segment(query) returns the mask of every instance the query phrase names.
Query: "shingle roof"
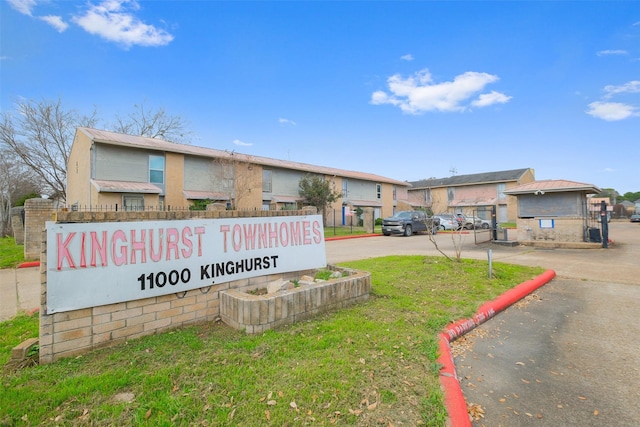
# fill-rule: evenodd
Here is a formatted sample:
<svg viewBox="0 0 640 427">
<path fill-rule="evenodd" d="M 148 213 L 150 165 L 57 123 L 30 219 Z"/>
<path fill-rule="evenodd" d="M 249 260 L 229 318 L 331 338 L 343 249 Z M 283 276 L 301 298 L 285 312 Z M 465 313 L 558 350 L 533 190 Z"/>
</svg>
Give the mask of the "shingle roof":
<svg viewBox="0 0 640 427">
<path fill-rule="evenodd" d="M 228 200 L 230 199 L 228 194 L 221 192 L 196 191 L 192 190 L 183 190 L 183 193 L 186 199 L 191 200 Z"/>
<path fill-rule="evenodd" d="M 158 194 L 163 193 L 161 189 L 153 184 L 147 183 L 124 181 L 99 180 L 91 179 L 91 182 L 99 192 L 136 193 L 143 193 Z"/>
<path fill-rule="evenodd" d="M 516 181 L 520 179 L 529 169 L 525 168 L 523 169 L 518 169 L 502 171 L 481 173 L 462 175 L 458 175 L 446 178 L 433 178 L 410 182 L 414 189 L 426 188 L 458 186 L 474 184 L 493 183 L 499 182 Z"/>
<path fill-rule="evenodd" d="M 205 157 L 226 159 L 256 164 L 269 167 L 298 170 L 311 173 L 350 178 L 383 183 L 388 183 L 407 187 L 411 186 L 408 182 L 398 180 L 369 173 L 346 170 L 297 162 L 288 161 L 244 154 L 190 145 L 173 143 L 159 139 L 129 135 L 83 127 L 77 129 L 96 142 L 113 145 L 117 145 L 137 148 Z"/>
<path fill-rule="evenodd" d="M 583 191 L 589 194 L 596 194 L 602 192 L 599 188 L 591 184 L 584 183 L 566 180 L 540 180 L 521 185 L 504 191 L 505 194 L 524 194 L 540 192 L 542 194 L 549 192 Z"/>
</svg>

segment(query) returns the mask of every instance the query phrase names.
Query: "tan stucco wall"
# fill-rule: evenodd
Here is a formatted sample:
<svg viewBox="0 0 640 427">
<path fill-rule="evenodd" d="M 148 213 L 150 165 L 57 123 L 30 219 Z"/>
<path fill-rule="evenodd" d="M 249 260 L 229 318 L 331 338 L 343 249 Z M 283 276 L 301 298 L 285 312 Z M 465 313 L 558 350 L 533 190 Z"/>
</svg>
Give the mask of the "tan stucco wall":
<svg viewBox="0 0 640 427">
<path fill-rule="evenodd" d="M 186 207 L 188 204 L 183 192 L 184 184 L 184 155 L 180 154 L 167 152 L 165 155 L 165 206 Z"/>
<path fill-rule="evenodd" d="M 262 167 L 258 165 L 238 162 L 235 167 L 236 175 L 234 179 L 236 202 L 236 209 L 256 209 L 261 210 L 262 204 Z"/>
<path fill-rule="evenodd" d="M 388 184 L 382 183 L 382 194 L 380 202 L 382 203 L 382 207 L 380 210 L 380 217 L 383 218 L 389 217 L 393 215 L 393 210 L 394 202 L 393 198 L 394 184 Z M 396 193 L 397 198 L 401 198 L 397 196 L 403 196 L 402 191 L 401 187 L 398 187 Z M 404 195 L 406 198 L 406 190 Z"/>
<path fill-rule="evenodd" d="M 432 206 L 433 214 L 444 213 L 448 211 L 447 188 L 442 187 L 438 188 L 431 188 Z"/>
<path fill-rule="evenodd" d="M 76 132 L 74 140 L 67 164 L 67 205 L 71 205 L 77 203 L 80 205 L 91 205 L 91 187 L 93 187 L 90 182 L 91 162 L 91 140 L 84 133 Z"/>
<path fill-rule="evenodd" d="M 561 242 L 582 242 L 585 240 L 584 231 L 584 218 L 576 217 L 557 217 L 553 218 L 554 224 L 554 228 L 540 228 L 540 220 L 549 220 L 552 218 L 546 217 L 536 217 L 524 219 L 517 218 L 517 241 L 538 241 Z"/>
</svg>

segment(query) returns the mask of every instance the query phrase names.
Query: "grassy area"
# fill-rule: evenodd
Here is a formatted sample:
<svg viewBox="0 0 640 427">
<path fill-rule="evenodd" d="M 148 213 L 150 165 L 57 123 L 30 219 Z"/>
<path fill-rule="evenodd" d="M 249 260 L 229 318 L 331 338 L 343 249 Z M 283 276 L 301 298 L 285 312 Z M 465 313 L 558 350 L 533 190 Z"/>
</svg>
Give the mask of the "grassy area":
<svg viewBox="0 0 640 427">
<path fill-rule="evenodd" d="M 334 227 L 324 227 L 324 233 L 325 237 L 346 236 L 351 235 L 366 234 L 364 227 L 350 226 L 336 226 Z M 374 234 L 382 234 L 381 226 L 379 225 L 374 227 Z"/>
<path fill-rule="evenodd" d="M 24 247 L 17 245 L 12 237 L 4 237 L 0 239 L 0 268 L 12 268 L 23 262 L 24 262 Z"/>
<path fill-rule="evenodd" d="M 367 303 L 322 315 L 314 319 L 251 337 L 219 323 L 205 324 L 143 338 L 74 358 L 61 360 L 53 364 L 4 371 L 0 391 L 0 425 L 188 425 L 243 426 L 266 425 L 280 426 L 325 425 L 406 425 L 445 426 L 446 416 L 438 375 L 437 354 L 437 335 L 449 322 L 471 316 L 480 304 L 541 273 L 541 269 L 493 263 L 495 279 L 488 279 L 486 262 L 471 260 L 455 263 L 440 257 L 394 256 L 341 264 L 372 272 L 372 295 Z M 0 324 L 2 360 L 6 362 L 9 349 L 37 330 L 37 317 L 24 317 Z"/>
</svg>

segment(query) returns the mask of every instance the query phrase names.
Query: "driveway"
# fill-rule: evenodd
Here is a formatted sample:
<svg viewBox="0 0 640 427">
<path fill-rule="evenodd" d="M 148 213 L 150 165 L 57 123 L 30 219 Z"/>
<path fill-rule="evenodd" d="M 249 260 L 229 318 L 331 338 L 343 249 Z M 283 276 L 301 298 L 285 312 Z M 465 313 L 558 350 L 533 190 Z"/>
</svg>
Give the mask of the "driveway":
<svg viewBox="0 0 640 427">
<path fill-rule="evenodd" d="M 472 234 L 464 236 L 460 245 L 462 258 L 486 259 L 490 249 L 494 261 L 541 267 L 557 271 L 556 279 L 451 344 L 464 397 L 478 416 L 473 426 L 640 426 L 640 345 L 637 339 L 640 333 L 640 224 L 611 222 L 608 236 L 616 242 L 608 249 L 536 249 L 528 247 L 508 247 L 491 244 L 474 245 Z M 329 263 L 395 254 L 438 255 L 428 236 L 407 237 L 374 237 L 361 242 L 357 239 L 326 243 Z M 440 233 L 436 237 L 437 245 L 451 257 L 454 253 L 452 235 Z"/>
</svg>

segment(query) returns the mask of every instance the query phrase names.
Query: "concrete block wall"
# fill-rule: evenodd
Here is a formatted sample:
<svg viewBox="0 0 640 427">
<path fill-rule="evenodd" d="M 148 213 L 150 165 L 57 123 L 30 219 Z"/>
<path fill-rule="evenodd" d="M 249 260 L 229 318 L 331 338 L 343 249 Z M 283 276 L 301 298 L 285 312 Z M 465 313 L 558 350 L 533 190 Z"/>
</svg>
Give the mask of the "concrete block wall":
<svg viewBox="0 0 640 427">
<path fill-rule="evenodd" d="M 47 253 L 46 230 L 40 229 L 38 240 L 42 243 L 39 254 L 41 262 L 41 307 L 40 312 L 39 353 L 40 363 L 44 364 L 53 362 L 61 358 L 82 354 L 98 348 L 184 326 L 202 322 L 213 321 L 220 318 L 220 292 L 236 289 L 244 292 L 266 286 L 271 281 L 282 278 L 286 280 L 307 272 L 293 272 L 286 275 L 271 275 L 218 284 L 179 293 L 64 312 L 48 314 L 46 310 L 47 294 Z M 284 216 L 305 215 L 316 214 L 313 209 L 298 211 L 230 211 L 128 212 L 58 212 L 57 221 L 76 222 L 138 221 L 165 219 L 178 220 L 196 217 L 209 218 L 223 217 Z"/>
</svg>

